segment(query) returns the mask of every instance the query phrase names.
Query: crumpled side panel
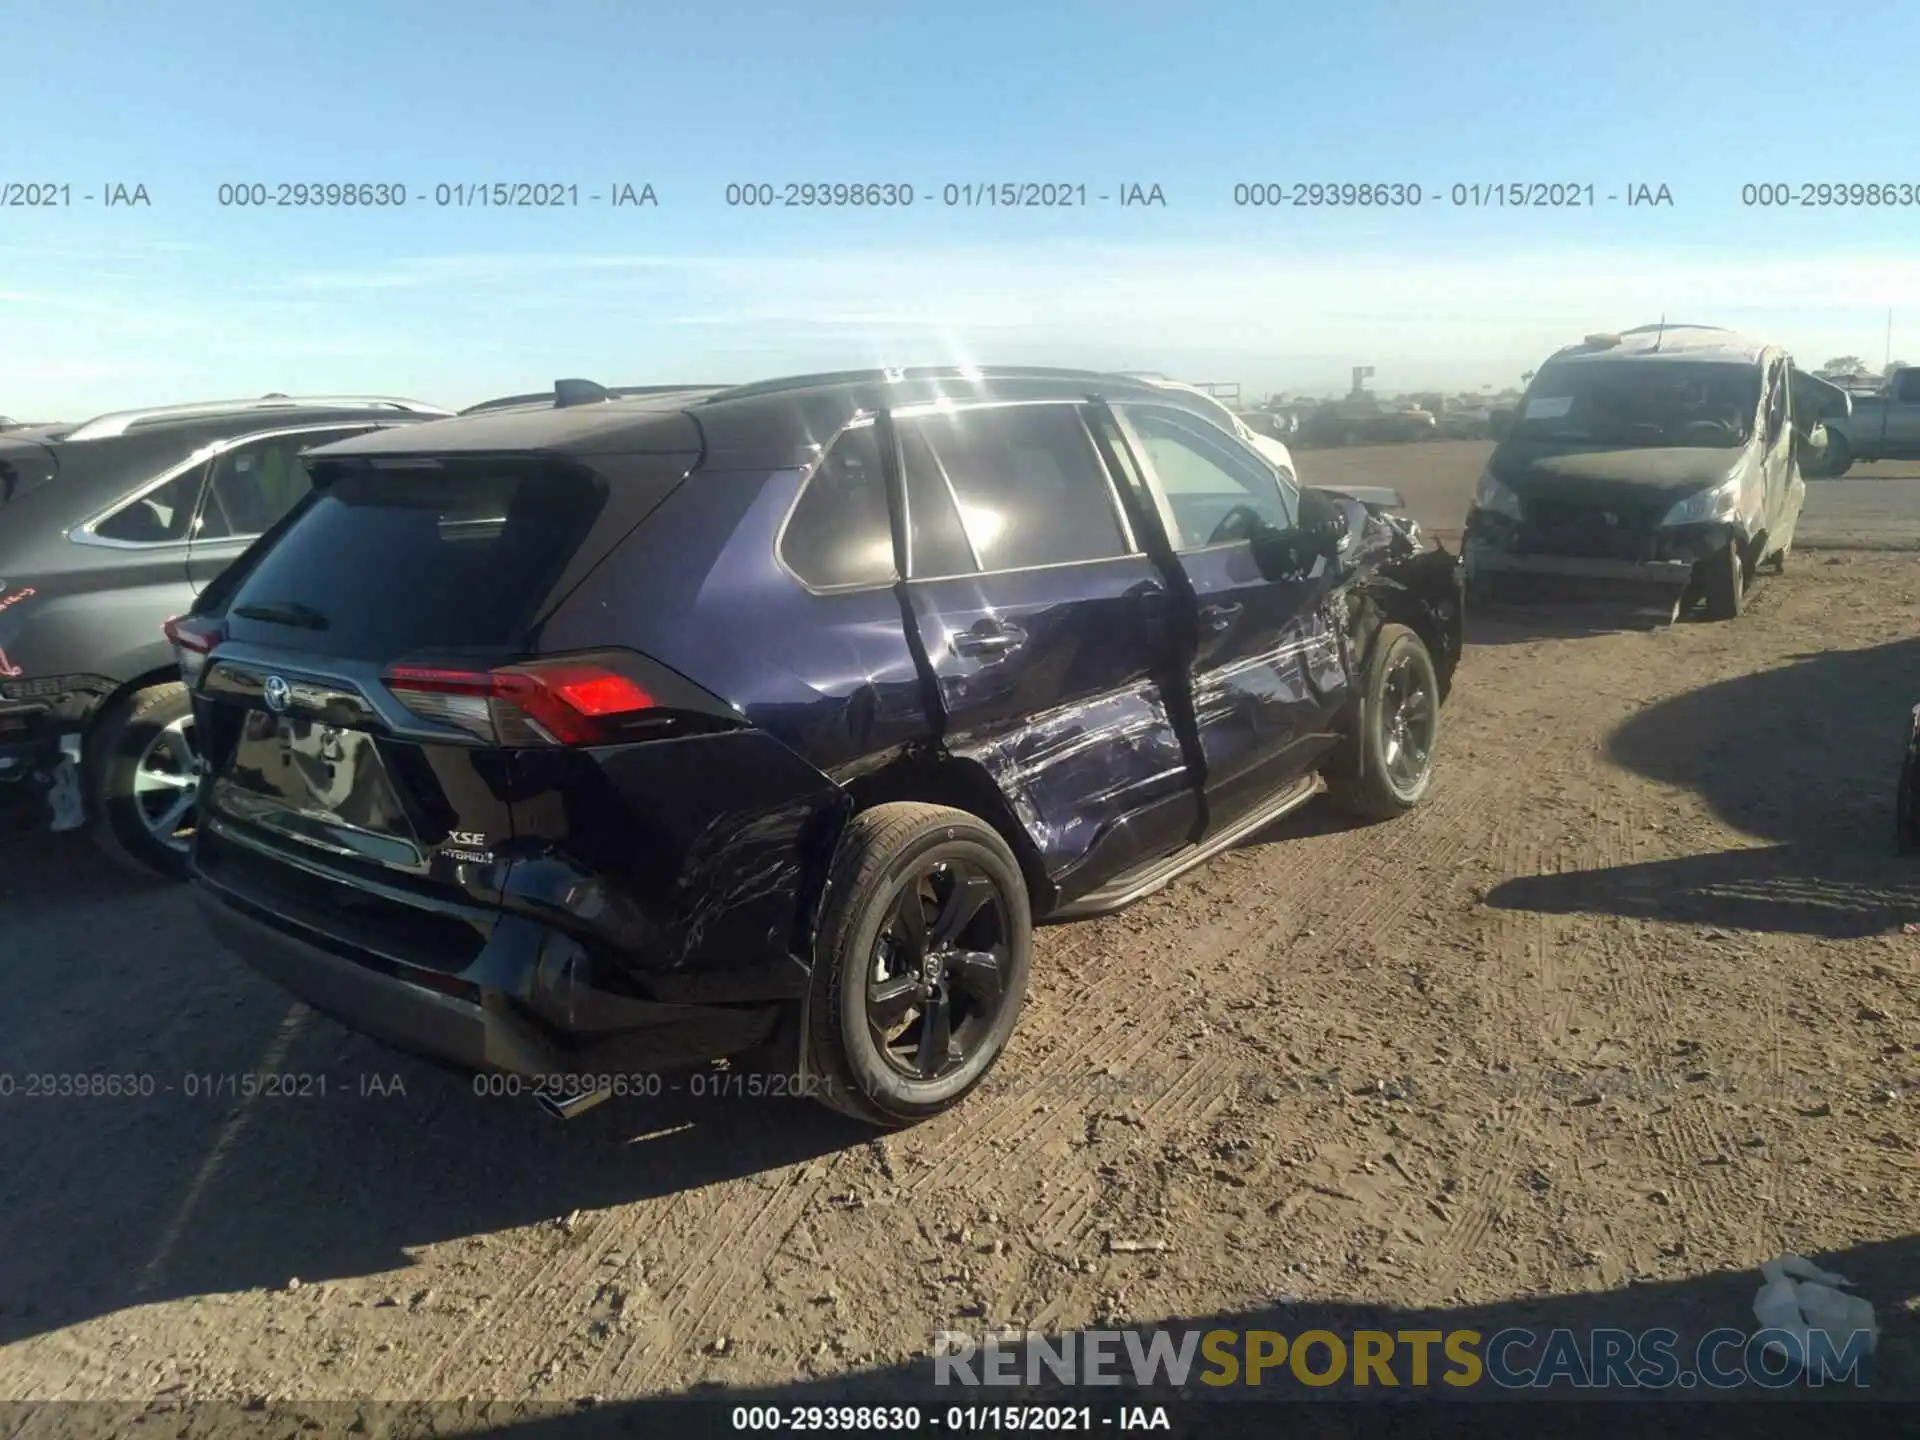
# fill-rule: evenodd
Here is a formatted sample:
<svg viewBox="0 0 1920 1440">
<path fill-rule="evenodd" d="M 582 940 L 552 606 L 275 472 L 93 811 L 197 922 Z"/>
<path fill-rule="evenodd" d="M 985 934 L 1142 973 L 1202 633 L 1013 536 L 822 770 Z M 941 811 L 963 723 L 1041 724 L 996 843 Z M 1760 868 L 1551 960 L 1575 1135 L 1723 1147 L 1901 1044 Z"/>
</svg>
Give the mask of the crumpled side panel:
<svg viewBox="0 0 1920 1440">
<path fill-rule="evenodd" d="M 1043 867 L 1056 882 L 1071 874 L 1101 840 L 1128 815 L 1139 813 L 1190 790 L 1191 780 L 1159 686 L 1150 682 L 1085 703 L 1045 712 L 1018 729 L 978 741 L 949 741 L 950 753 L 981 764 L 996 782 L 1040 853 Z"/>
</svg>

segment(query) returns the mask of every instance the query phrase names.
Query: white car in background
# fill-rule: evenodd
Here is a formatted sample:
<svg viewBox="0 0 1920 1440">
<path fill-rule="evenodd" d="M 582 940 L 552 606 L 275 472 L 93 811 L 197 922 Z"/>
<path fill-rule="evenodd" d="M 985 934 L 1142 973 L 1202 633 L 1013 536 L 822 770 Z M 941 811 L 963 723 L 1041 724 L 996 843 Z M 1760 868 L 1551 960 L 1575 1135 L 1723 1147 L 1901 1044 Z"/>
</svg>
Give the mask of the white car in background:
<svg viewBox="0 0 1920 1440">
<path fill-rule="evenodd" d="M 1299 483 L 1289 447 L 1278 440 L 1254 431 L 1219 398 L 1196 386 L 1155 373 L 1130 372 L 1128 378 L 1183 392 L 1201 401 L 1217 416 L 1218 422 L 1283 473 L 1286 479 L 1295 486 Z"/>
</svg>

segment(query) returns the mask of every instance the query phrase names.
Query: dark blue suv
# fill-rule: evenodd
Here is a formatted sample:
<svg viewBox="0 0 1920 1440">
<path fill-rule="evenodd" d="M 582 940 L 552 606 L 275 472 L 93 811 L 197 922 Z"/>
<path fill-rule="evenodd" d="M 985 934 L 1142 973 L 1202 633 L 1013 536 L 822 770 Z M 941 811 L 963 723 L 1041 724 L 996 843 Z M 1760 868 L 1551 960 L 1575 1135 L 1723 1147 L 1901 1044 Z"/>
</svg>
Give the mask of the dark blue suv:
<svg viewBox="0 0 1920 1440">
<path fill-rule="evenodd" d="M 820 375 L 733 388 L 617 398 L 589 382 L 561 381 L 552 401 L 379 432 L 311 452 L 312 492 L 169 628 L 193 694 L 204 768 L 193 867 L 206 914 L 223 943 L 314 1006 L 363 1031 L 573 1113 L 613 1093 L 649 1093 L 658 1070 L 756 1051 L 779 1056 L 781 1085 L 882 1125 L 910 1124 L 957 1103 L 991 1068 L 1015 1024 L 1028 979 L 1033 924 L 1116 910 L 1326 790 L 1349 811 L 1384 819 L 1417 804 L 1429 786 L 1441 702 L 1461 651 L 1459 560 L 1425 541 L 1391 492 L 1301 489 L 1176 390 L 1100 373 L 967 368 Z"/>
</svg>

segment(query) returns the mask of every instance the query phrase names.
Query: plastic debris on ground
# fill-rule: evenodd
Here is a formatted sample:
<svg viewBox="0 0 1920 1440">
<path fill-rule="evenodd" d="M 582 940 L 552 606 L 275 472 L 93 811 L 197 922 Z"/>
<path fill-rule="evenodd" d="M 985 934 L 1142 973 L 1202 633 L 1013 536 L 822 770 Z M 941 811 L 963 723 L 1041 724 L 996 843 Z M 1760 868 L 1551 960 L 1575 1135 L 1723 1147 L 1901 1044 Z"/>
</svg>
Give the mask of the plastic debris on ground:
<svg viewBox="0 0 1920 1440">
<path fill-rule="evenodd" d="M 1877 1345 L 1879 1329 L 1871 1303 L 1860 1296 L 1845 1293 L 1840 1287 L 1852 1285 L 1845 1277 L 1823 1270 L 1801 1256 L 1789 1254 L 1760 1266 L 1765 1281 L 1753 1302 L 1753 1313 L 1763 1328 L 1785 1331 L 1797 1340 L 1797 1355 L 1779 1341 L 1770 1342 L 1766 1349 L 1782 1354 L 1803 1367 L 1816 1363 L 1816 1380 L 1833 1379 L 1829 1363 L 1845 1353 L 1852 1335 L 1865 1331 L 1869 1355 Z M 1811 1332 L 1824 1331 L 1829 1341 L 1816 1354 L 1810 1345 Z"/>
</svg>

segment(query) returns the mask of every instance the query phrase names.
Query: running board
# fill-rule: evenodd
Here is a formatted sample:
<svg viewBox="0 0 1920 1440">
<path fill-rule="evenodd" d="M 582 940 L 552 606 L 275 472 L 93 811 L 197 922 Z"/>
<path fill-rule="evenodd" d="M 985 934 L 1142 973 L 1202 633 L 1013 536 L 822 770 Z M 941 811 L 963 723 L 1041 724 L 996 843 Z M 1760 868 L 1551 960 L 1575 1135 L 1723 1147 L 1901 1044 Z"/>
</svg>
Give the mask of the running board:
<svg viewBox="0 0 1920 1440">
<path fill-rule="evenodd" d="M 1266 805 L 1254 811 L 1220 834 L 1116 878 L 1100 889 L 1079 898 L 1044 918 L 1047 923 L 1083 919 L 1115 912 L 1159 890 L 1190 871 L 1310 801 L 1326 788 L 1318 773 L 1310 774 L 1298 781 Z"/>
</svg>

